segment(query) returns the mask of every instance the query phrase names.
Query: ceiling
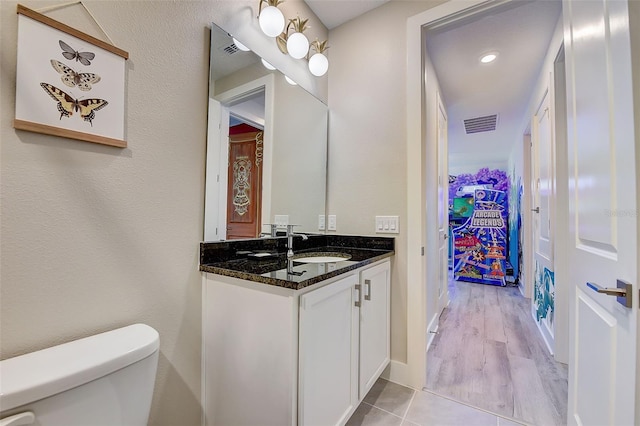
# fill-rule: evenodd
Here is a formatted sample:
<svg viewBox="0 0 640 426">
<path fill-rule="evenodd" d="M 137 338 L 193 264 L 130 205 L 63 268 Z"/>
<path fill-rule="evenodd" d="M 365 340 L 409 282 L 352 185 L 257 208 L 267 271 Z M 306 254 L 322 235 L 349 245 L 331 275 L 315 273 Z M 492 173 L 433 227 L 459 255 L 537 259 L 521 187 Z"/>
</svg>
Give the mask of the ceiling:
<svg viewBox="0 0 640 426">
<path fill-rule="evenodd" d="M 516 0 L 496 7 L 488 11 L 441 26 L 427 32 L 427 50 L 436 70 L 448 116 L 449 159 L 451 164 L 461 163 L 479 165 L 491 163 L 506 163 L 514 143 L 522 139 L 524 119 L 529 100 L 561 11 L 561 0 Z M 331 29 L 386 3 L 386 1 L 366 0 L 306 0 L 307 4 L 327 27 Z M 492 114 L 498 114 L 496 130 L 468 135 L 464 131 L 463 120 Z M 480 56 L 489 51 L 499 51 L 498 58 L 492 63 L 482 65 L 479 61 Z"/>
<path fill-rule="evenodd" d="M 527 107 L 556 25 L 561 13 L 561 2 L 553 0 L 539 0 L 527 2 L 514 2 L 495 8 L 490 11 L 427 32 L 427 50 L 436 70 L 448 116 L 449 164 L 455 166 L 459 163 L 506 162 L 515 142 L 521 141 L 526 121 Z M 466 134 L 462 120 L 498 114 L 496 131 Z M 479 60 L 483 53 L 498 51 L 498 59 L 488 64 L 482 64 Z"/>
<path fill-rule="evenodd" d="M 330 30 L 346 22 L 386 3 L 391 0 L 304 0 L 307 4 L 326 27 Z"/>
</svg>

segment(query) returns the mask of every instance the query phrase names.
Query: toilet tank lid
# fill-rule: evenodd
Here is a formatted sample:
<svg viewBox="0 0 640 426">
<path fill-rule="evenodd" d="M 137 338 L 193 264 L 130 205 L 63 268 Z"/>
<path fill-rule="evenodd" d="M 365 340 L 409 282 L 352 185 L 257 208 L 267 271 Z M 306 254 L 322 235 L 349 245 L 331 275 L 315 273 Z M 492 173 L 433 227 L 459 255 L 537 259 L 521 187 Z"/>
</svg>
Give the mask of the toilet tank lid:
<svg viewBox="0 0 640 426">
<path fill-rule="evenodd" d="M 84 384 L 126 367 L 151 355 L 159 349 L 159 336 L 156 330 L 146 324 L 136 324 L 106 332 L 16 357 L 0 361 L 0 410 L 4 411 L 57 394 Z"/>
</svg>

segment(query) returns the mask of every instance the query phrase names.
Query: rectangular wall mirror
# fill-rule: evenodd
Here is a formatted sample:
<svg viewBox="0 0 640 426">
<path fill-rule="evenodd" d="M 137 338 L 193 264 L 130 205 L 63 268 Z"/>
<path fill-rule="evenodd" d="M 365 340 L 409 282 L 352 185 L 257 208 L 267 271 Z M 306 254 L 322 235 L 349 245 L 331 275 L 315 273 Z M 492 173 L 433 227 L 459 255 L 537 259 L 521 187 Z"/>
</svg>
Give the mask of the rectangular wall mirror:
<svg viewBox="0 0 640 426">
<path fill-rule="evenodd" d="M 305 90 L 286 81 L 282 73 L 267 68 L 261 59 L 242 44 L 216 25 L 212 23 L 210 70 L 204 241 L 254 238 L 270 233 L 272 224 L 279 224 L 278 231 L 283 231 L 286 224 L 296 224 L 295 232 L 319 233 L 319 215 L 325 215 L 326 187 L 328 115 L 327 106 Z"/>
</svg>

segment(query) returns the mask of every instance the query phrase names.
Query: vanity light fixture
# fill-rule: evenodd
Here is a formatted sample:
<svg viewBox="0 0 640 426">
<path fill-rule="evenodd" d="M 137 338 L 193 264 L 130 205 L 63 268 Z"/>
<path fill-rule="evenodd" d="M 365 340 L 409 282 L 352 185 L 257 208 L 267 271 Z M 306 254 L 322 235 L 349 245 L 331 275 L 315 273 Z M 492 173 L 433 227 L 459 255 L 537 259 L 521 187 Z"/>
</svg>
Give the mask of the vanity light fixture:
<svg viewBox="0 0 640 426">
<path fill-rule="evenodd" d="M 263 66 L 269 70 L 275 70 L 276 68 L 268 62 L 262 58 L 261 57 L 261 61 L 263 65 Z"/>
<path fill-rule="evenodd" d="M 480 58 L 480 62 L 485 63 L 485 64 L 488 63 L 492 62 L 497 58 L 498 54 L 497 52 L 491 52 L 484 55 Z"/>
<path fill-rule="evenodd" d="M 287 76 L 286 75 L 284 76 L 286 81 L 291 85 L 296 86 L 297 84 L 297 83 Z"/>
<path fill-rule="evenodd" d="M 244 51 L 250 51 L 250 49 L 233 37 L 232 36 L 232 40 L 235 45 L 239 50 Z"/>
<path fill-rule="evenodd" d="M 264 34 L 270 37 L 277 37 L 283 32 L 285 25 L 285 19 L 283 14 L 277 7 L 284 0 L 260 0 L 258 18 L 260 27 Z M 263 10 L 263 3 L 268 4 Z"/>
<path fill-rule="evenodd" d="M 307 28 L 308 19 L 303 20 L 299 17 L 289 20 L 284 32 L 276 38 L 277 44 L 280 49 L 283 53 L 287 53 L 292 57 L 296 59 L 300 59 L 305 57 L 309 50 L 309 42 L 307 38 L 303 33 Z M 293 33 L 289 34 L 291 29 L 293 29 Z"/>
<path fill-rule="evenodd" d="M 289 55 L 295 59 L 307 58 L 309 71 L 315 76 L 319 77 L 327 74 L 329 63 L 325 52 L 328 47 L 327 40 L 321 42 L 317 40 L 311 43 L 304 34 L 304 31 L 309 28 L 307 24 L 310 19 L 302 19 L 298 17 L 290 19 L 285 28 L 285 19 L 282 12 L 276 7 L 285 0 L 259 0 L 258 18 L 260 26 L 262 30 L 267 36 L 276 38 L 276 43 L 281 52 Z M 264 66 L 271 70 L 275 69 L 272 65 L 263 60 Z M 316 52 L 311 56 L 311 50 Z"/>
<path fill-rule="evenodd" d="M 323 54 L 328 48 L 327 44 L 328 40 L 321 42 L 317 39 L 310 44 L 310 50 L 313 49 L 316 53 L 312 55 L 309 59 L 308 67 L 311 73 L 315 76 L 321 76 L 325 74 L 328 70 L 329 63 L 327 57 Z"/>
</svg>

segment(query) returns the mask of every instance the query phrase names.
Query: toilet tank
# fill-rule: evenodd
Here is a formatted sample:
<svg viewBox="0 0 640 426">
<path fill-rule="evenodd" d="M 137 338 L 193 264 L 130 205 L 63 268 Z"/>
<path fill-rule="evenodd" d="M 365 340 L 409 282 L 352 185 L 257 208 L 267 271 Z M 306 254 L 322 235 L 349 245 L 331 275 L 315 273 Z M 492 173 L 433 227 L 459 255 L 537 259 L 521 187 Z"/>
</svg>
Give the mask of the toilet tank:
<svg viewBox="0 0 640 426">
<path fill-rule="evenodd" d="M 143 324 L 129 326 L 5 360 L 0 362 L 0 424 L 12 426 L 12 416 L 14 425 L 65 426 L 139 426 L 147 425 L 149 415 L 158 359 L 159 337 L 157 330 Z"/>
</svg>

